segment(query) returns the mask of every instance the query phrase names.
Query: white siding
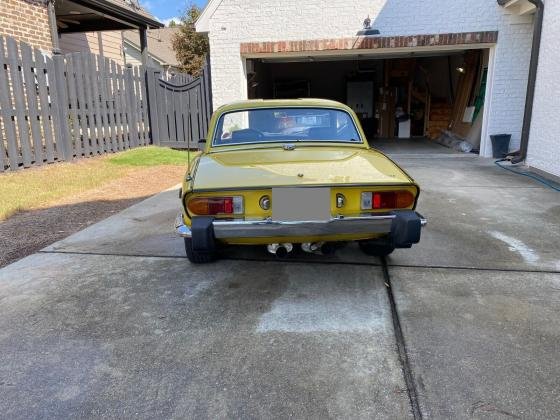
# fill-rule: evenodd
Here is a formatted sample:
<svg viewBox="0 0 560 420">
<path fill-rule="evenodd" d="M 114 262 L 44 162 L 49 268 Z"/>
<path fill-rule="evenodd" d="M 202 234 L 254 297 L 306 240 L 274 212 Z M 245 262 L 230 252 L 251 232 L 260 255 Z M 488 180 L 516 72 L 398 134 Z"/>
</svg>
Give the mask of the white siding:
<svg viewBox="0 0 560 420">
<path fill-rule="evenodd" d="M 80 33 L 62 34 L 59 42 L 62 53 L 81 52 L 89 52 L 95 54 L 99 54 L 100 52 L 98 37 L 98 32 L 88 32 L 84 33 Z M 101 32 L 103 52 L 104 56 L 120 64 L 124 63 L 123 58 L 122 47 L 123 43 L 121 31 L 109 31 L 105 32 Z"/>
<path fill-rule="evenodd" d="M 244 61 L 240 55 L 240 43 L 249 42 L 351 37 L 360 29 L 364 19 L 369 15 L 373 22 L 372 26 L 380 31 L 382 36 L 428 34 L 499 30 L 499 39 L 495 49 L 493 79 L 488 82 L 493 88 L 486 106 L 488 116 L 487 134 L 512 133 L 512 149 L 517 148 L 520 140 L 532 34 L 533 16 L 518 17 L 510 14 L 493 0 L 355 0 L 351 2 L 344 0 L 282 0 L 222 0 L 210 20 L 209 33 L 212 67 L 213 102 L 215 107 L 234 100 L 245 99 L 247 95 Z M 487 154 L 491 153 L 489 141 L 485 140 L 487 147 L 483 152 Z"/>
<path fill-rule="evenodd" d="M 560 108 L 560 45 L 558 37 L 560 33 L 560 1 L 546 1 L 545 6 L 545 12 L 538 71 L 532 121 L 529 143 L 527 161 L 528 165 L 560 177 L 560 119 L 558 115 Z"/>
<path fill-rule="evenodd" d="M 129 64 L 135 66 L 142 66 L 142 56 L 140 51 L 136 48 L 125 42 L 124 46 L 125 60 L 126 64 Z M 149 66 L 157 68 L 161 70 L 163 69 L 162 65 L 152 57 L 150 55 L 149 60 Z"/>
</svg>

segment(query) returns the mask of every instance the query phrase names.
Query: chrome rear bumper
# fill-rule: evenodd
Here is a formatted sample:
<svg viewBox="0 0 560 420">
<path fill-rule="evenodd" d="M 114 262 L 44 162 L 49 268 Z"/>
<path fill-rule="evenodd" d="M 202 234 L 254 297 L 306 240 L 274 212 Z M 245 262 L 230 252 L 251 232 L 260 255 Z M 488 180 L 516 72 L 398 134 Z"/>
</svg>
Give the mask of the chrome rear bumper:
<svg viewBox="0 0 560 420">
<path fill-rule="evenodd" d="M 394 214 L 387 215 L 356 217 L 340 217 L 325 221 L 307 221 L 287 222 L 267 220 L 249 221 L 229 221 L 213 220 L 212 225 L 215 239 L 239 238 L 282 237 L 315 236 L 322 236 L 342 234 L 381 233 L 391 233 L 394 219 L 398 216 Z M 192 238 L 191 229 L 184 224 L 182 214 L 178 214 L 175 224 L 175 228 L 178 235 L 187 238 Z M 421 226 L 425 226 L 428 222 L 421 215 L 417 214 L 420 219 Z"/>
</svg>

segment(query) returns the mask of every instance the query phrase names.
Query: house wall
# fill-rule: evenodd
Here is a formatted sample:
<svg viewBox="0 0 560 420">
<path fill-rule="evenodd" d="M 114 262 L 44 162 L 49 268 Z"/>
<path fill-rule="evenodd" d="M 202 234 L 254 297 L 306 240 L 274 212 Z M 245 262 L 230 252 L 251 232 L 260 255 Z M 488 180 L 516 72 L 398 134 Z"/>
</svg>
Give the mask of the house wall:
<svg viewBox="0 0 560 420">
<path fill-rule="evenodd" d="M 12 37 L 19 41 L 25 42 L 33 46 L 50 53 L 52 50 L 52 42 L 48 16 L 47 7 L 43 0 L 0 0 L 0 35 Z"/>
<path fill-rule="evenodd" d="M 98 32 L 88 32 L 86 33 L 79 33 L 61 34 L 59 41 L 61 51 L 65 54 L 75 52 L 89 52 L 95 54 L 100 54 L 100 47 L 99 43 Z M 122 31 L 105 31 L 101 33 L 101 43 L 104 56 L 120 64 L 124 64 L 123 51 L 122 49 L 123 43 Z"/>
<path fill-rule="evenodd" d="M 140 50 L 132 46 L 125 42 L 124 46 L 125 60 L 126 64 L 130 64 L 134 66 L 142 66 L 142 56 Z M 163 70 L 163 66 L 157 61 L 153 57 L 149 56 L 149 66 L 154 67 L 160 70 Z"/>
<path fill-rule="evenodd" d="M 560 35 L 560 1 L 546 1 L 542 37 L 537 76 L 535 96 L 531 128 L 528 147 L 527 165 L 545 171 L 556 176 L 560 176 L 560 120 L 558 116 L 560 101 L 560 45 L 557 40 Z"/>
<path fill-rule="evenodd" d="M 212 68 L 213 103 L 215 108 L 225 103 L 247 97 L 246 77 L 244 67 L 245 61 L 240 54 L 240 42 L 250 42 L 353 37 L 362 27 L 363 20 L 369 15 L 372 20 L 372 26 L 380 31 L 383 36 L 408 35 L 486 31 L 499 31 L 499 38 L 492 55 L 494 59 L 492 77 L 488 85 L 492 87 L 487 105 L 487 135 L 504 132 L 512 133 L 512 149 L 519 147 L 532 35 L 533 16 L 520 16 L 512 15 L 493 0 L 355 0 L 350 3 L 345 0 L 285 0 L 281 2 L 273 0 L 223 0 L 210 18 L 209 34 Z M 486 139 L 483 154 L 491 154 L 490 143 Z"/>
</svg>

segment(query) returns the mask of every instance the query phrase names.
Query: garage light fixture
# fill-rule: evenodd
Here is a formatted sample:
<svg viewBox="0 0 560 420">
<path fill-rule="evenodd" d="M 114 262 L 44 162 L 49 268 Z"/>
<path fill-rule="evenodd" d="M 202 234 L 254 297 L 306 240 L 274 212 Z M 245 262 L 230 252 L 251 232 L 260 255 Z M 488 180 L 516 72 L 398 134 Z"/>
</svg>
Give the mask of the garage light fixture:
<svg viewBox="0 0 560 420">
<path fill-rule="evenodd" d="M 368 36 L 379 35 L 380 31 L 371 27 L 371 19 L 368 14 L 368 17 L 364 20 L 363 25 L 363 30 L 358 31 L 357 36 Z"/>
<path fill-rule="evenodd" d="M 460 66 L 456 68 L 456 71 L 462 74 L 465 74 L 466 72 L 466 71 L 465 67 L 461 66 Z"/>
</svg>

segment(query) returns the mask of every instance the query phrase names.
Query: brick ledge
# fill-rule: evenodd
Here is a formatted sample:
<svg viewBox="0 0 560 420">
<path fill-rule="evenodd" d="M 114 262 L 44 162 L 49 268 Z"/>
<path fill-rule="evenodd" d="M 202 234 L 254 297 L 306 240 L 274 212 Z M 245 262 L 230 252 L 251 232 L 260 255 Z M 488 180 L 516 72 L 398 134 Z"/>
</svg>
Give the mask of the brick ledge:
<svg viewBox="0 0 560 420">
<path fill-rule="evenodd" d="M 482 44 L 496 43 L 498 38 L 498 31 L 483 31 L 481 32 L 473 32 L 430 34 L 406 36 L 390 36 L 356 37 L 344 38 L 288 41 L 256 42 L 240 43 L 240 51 L 242 55 L 257 54 L 284 53 L 347 50 L 362 50 L 386 48 L 400 48 L 461 45 Z"/>
</svg>

